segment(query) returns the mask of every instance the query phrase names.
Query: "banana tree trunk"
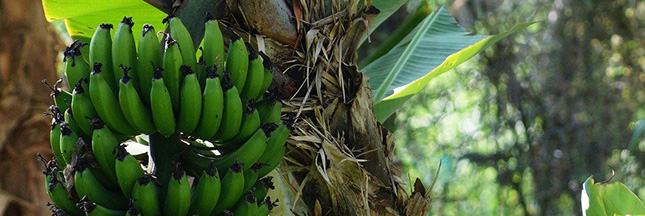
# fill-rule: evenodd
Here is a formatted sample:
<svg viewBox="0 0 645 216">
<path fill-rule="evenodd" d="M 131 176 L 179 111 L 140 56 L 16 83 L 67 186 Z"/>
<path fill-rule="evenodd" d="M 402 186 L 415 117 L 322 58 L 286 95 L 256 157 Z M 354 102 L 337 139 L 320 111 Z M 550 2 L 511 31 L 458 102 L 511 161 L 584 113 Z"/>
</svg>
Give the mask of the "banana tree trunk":
<svg viewBox="0 0 645 216">
<path fill-rule="evenodd" d="M 44 78 L 54 83 L 56 76 L 55 64 L 59 50 L 63 45 L 57 38 L 56 34 L 44 17 L 41 1 L 37 0 L 14 1 L 6 0 L 0 0 L 0 170 L 4 171 L 0 177 L 0 215 L 47 215 L 49 211 L 45 205 L 49 200 L 45 192 L 44 181 L 42 175 L 42 165 L 34 158 L 38 152 L 51 156 L 51 151 L 48 144 L 49 126 L 50 120 L 43 113 L 51 102 L 47 87 L 39 82 Z"/>
</svg>

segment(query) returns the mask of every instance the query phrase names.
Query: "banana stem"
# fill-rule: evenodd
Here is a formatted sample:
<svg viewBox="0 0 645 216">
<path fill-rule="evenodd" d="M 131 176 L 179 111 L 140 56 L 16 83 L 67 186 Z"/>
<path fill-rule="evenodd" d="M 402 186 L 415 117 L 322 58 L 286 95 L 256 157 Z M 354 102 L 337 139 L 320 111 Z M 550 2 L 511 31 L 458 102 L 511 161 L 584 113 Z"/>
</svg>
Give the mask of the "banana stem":
<svg viewBox="0 0 645 216">
<path fill-rule="evenodd" d="M 158 183 L 160 183 L 159 200 L 165 200 L 166 193 L 169 180 L 175 168 L 175 164 L 180 160 L 180 154 L 183 150 L 185 145 L 181 144 L 180 134 L 177 132 L 169 137 L 157 133 L 150 135 L 150 154 L 152 159 L 152 163 L 154 163 L 154 174 L 157 178 Z"/>
</svg>

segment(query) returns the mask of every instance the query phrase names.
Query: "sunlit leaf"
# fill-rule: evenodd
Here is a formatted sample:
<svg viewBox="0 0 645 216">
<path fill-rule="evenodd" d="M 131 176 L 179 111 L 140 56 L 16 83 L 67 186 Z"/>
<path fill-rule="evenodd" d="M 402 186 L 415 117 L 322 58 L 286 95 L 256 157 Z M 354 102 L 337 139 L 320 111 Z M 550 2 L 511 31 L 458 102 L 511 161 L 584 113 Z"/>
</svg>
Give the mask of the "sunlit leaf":
<svg viewBox="0 0 645 216">
<path fill-rule="evenodd" d="M 639 198 L 623 184 L 619 182 L 613 183 L 594 183 L 594 178 L 590 177 L 585 181 L 581 195 L 581 203 L 583 215 L 589 216 L 638 215 L 645 215 L 645 206 Z"/>
<path fill-rule="evenodd" d="M 463 28 L 459 26 L 446 9 L 442 8 L 429 16 L 413 31 L 390 51 L 385 55 L 366 66 L 363 70 L 364 74 L 368 76 L 373 92 L 375 102 L 374 109 L 378 120 L 383 121 L 394 112 L 410 97 L 416 94 L 433 78 L 461 64 L 489 46 L 513 33 L 521 30 L 534 23 L 527 23 L 519 25 L 506 32 L 491 36 L 468 34 Z"/>
<path fill-rule="evenodd" d="M 64 19 L 69 33 L 74 39 L 89 40 L 93 34 L 97 26 L 102 23 L 111 23 L 117 26 L 124 16 L 132 17 L 135 24 L 133 28 L 133 34 L 138 35 L 141 31 L 143 24 L 148 23 L 153 25 L 157 30 L 162 29 L 162 20 L 166 14 L 143 1 L 139 0 L 113 0 L 109 1 L 89 0 L 42 0 L 45 14 L 48 21 L 52 21 Z"/>
</svg>

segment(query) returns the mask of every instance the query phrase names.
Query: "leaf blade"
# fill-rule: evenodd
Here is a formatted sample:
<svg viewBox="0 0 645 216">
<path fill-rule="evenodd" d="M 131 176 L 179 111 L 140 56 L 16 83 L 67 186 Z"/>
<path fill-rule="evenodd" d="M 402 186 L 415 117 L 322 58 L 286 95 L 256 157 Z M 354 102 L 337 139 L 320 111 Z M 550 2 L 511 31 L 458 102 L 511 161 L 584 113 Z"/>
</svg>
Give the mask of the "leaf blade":
<svg viewBox="0 0 645 216">
<path fill-rule="evenodd" d="M 513 33 L 523 29 L 536 22 L 521 24 L 506 32 L 492 36 L 468 34 L 463 28 L 459 26 L 445 8 L 441 8 L 436 12 L 430 15 L 411 33 L 385 55 L 363 68 L 363 73 L 369 77 L 369 82 L 372 87 L 375 101 L 374 110 L 385 110 L 377 113 L 377 120 L 383 121 L 404 103 L 407 99 L 416 94 L 432 79 L 464 62 L 491 45 Z M 391 101 L 396 99 L 395 103 L 385 103 L 385 101 Z"/>
<path fill-rule="evenodd" d="M 133 32 L 136 36 L 140 33 L 144 23 L 149 23 L 161 30 L 162 25 L 162 20 L 166 14 L 143 1 L 121 0 L 101 1 L 93 0 L 89 1 L 83 0 L 43 0 L 44 13 L 48 21 L 53 21 L 65 19 L 67 29 L 70 35 L 74 38 L 91 38 L 97 26 L 102 23 L 111 23 L 117 26 L 124 16 L 132 17 L 136 24 L 133 28 Z"/>
</svg>

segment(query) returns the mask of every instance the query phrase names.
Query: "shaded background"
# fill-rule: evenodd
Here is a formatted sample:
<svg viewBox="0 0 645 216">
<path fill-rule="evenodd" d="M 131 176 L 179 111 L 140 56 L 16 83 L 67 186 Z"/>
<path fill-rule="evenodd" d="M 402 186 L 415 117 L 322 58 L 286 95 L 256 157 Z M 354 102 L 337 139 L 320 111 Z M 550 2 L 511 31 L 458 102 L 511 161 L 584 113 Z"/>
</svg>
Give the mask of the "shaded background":
<svg viewBox="0 0 645 216">
<path fill-rule="evenodd" d="M 615 170 L 613 180 L 623 182 L 641 197 L 645 197 L 644 179 L 645 145 L 642 132 L 645 124 L 645 2 L 638 0 L 529 0 L 522 1 L 498 0 L 428 0 L 430 6 L 446 6 L 465 28 L 478 33 L 493 34 L 506 30 L 519 23 L 537 20 L 543 21 L 518 34 L 509 37 L 458 68 L 435 79 L 423 93 L 414 97 L 385 124 L 395 132 L 397 157 L 407 173 L 404 179 L 420 177 L 427 185 L 431 183 L 441 160 L 443 166 L 433 190 L 433 215 L 581 215 L 579 202 L 582 182 L 592 174 L 600 181 L 611 177 Z M 69 41 L 60 22 L 51 25 L 45 21 L 40 0 L 0 1 L 0 136 L 0 215 L 46 215 L 46 197 L 41 173 L 42 165 L 35 160 L 36 151 L 51 155 L 48 144 L 49 118 L 42 114 L 50 103 L 49 92 L 39 81 L 45 77 L 52 82 L 56 79 L 56 65 L 61 59 L 60 52 Z M 412 0 L 376 31 L 358 56 L 366 56 L 398 26 L 419 4 L 420 0 Z"/>
<path fill-rule="evenodd" d="M 414 97 L 387 122 L 389 128 L 395 129 L 396 154 L 409 174 L 410 180 L 420 176 L 426 184 L 431 183 L 440 161 L 443 165 L 433 192 L 433 215 L 581 215 L 580 194 L 584 180 L 592 175 L 599 181 L 610 178 L 615 170 L 613 181 L 622 181 L 640 197 L 645 197 L 644 179 L 645 145 L 642 133 L 645 122 L 645 1 L 639 0 L 529 0 L 525 1 L 493 0 L 457 0 L 453 1 L 429 1 L 431 5 L 444 5 L 466 30 L 491 34 L 504 31 L 519 23 L 537 20 L 544 21 L 504 40 L 458 68 L 433 80 L 423 93 Z M 371 38 L 374 42 L 387 37 L 398 22 L 390 22 Z M 414 10 L 419 1 L 413 1 L 396 15 L 403 18 Z M 361 52 L 370 53 L 372 49 L 364 47 Z"/>
</svg>

